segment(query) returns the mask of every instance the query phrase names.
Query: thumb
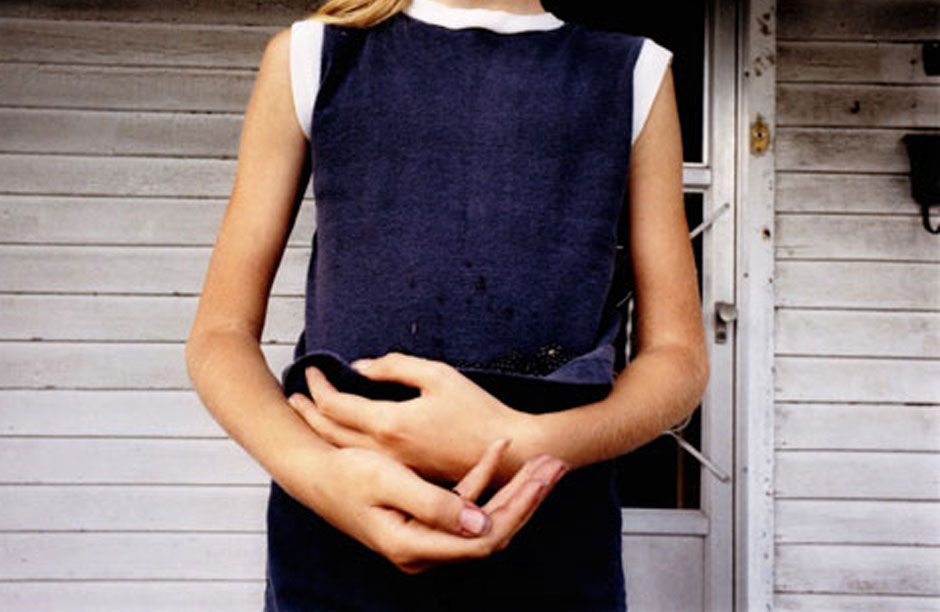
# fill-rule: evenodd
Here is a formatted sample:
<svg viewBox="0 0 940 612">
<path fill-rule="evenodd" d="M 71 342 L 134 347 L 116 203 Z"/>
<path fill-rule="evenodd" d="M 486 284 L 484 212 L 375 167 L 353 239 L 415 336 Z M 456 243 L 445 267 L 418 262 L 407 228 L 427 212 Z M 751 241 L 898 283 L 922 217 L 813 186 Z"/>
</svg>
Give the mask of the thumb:
<svg viewBox="0 0 940 612">
<path fill-rule="evenodd" d="M 396 508 L 432 528 L 467 537 L 476 537 L 484 535 L 489 532 L 492 522 L 489 516 L 473 502 L 464 499 L 454 492 L 425 481 L 411 470 L 402 466 L 399 477 L 383 479 L 382 494 L 384 504 Z"/>
<path fill-rule="evenodd" d="M 350 364 L 357 372 L 373 380 L 399 382 L 420 389 L 426 388 L 445 374 L 451 367 L 446 363 L 396 352 L 391 352 L 374 359 L 361 359 L 354 361 Z"/>
</svg>

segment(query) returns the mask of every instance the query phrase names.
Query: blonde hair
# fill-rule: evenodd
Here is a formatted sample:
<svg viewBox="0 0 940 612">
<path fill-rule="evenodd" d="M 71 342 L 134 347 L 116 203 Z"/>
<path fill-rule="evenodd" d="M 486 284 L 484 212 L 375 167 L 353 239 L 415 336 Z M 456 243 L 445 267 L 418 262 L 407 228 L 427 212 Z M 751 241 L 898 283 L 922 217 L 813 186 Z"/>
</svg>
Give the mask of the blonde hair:
<svg viewBox="0 0 940 612">
<path fill-rule="evenodd" d="M 401 11 L 409 4 L 410 0 L 328 0 L 306 19 L 316 19 L 325 23 L 343 26 L 366 28 L 377 24 Z"/>
</svg>

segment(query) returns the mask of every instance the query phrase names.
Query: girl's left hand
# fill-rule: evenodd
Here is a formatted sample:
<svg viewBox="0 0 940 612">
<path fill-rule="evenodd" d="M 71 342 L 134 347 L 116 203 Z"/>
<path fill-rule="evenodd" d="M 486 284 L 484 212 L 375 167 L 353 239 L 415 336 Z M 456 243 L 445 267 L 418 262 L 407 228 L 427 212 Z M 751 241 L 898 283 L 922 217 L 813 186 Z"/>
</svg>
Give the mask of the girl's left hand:
<svg viewBox="0 0 940 612">
<path fill-rule="evenodd" d="M 338 391 L 315 366 L 307 367 L 305 375 L 313 401 L 299 393 L 292 394 L 288 402 L 321 437 L 338 447 L 358 447 L 379 450 L 431 479 L 456 482 L 469 470 L 492 442 L 499 438 L 510 438 L 513 447 L 494 479 L 496 483 L 503 483 L 527 457 L 520 454 L 534 426 L 534 416 L 510 408 L 447 363 L 393 352 L 375 359 L 355 361 L 352 366 L 371 380 L 399 382 L 418 389 L 420 396 L 406 401 L 380 401 Z"/>
</svg>

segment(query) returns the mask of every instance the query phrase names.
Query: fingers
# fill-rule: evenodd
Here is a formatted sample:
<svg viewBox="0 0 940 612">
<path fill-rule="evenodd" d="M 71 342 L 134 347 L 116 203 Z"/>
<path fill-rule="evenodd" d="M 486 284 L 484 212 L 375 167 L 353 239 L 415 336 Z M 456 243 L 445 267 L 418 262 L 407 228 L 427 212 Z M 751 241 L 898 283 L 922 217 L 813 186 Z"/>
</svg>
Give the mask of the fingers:
<svg viewBox="0 0 940 612">
<path fill-rule="evenodd" d="M 506 547 L 514 536 L 526 523 L 564 472 L 564 463 L 549 457 L 540 457 L 532 460 L 517 472 L 516 477 L 501 489 L 501 503 L 493 508 L 491 515 L 492 527 L 481 537 L 460 537 L 433 528 L 417 520 L 408 520 L 393 511 L 386 512 L 383 517 L 386 529 L 385 540 L 389 548 L 382 553 L 405 572 L 414 572 L 438 564 L 470 559 L 482 558 Z"/>
<path fill-rule="evenodd" d="M 462 498 L 474 501 L 481 495 L 491 481 L 503 455 L 510 442 L 509 438 L 501 438 L 491 443 L 479 461 L 452 490 Z"/>
<path fill-rule="evenodd" d="M 374 359 L 362 359 L 354 361 L 351 366 L 365 376 L 373 380 L 400 382 L 419 389 L 427 388 L 451 370 L 450 366 L 446 363 L 396 352 L 391 352 Z"/>
<path fill-rule="evenodd" d="M 492 521 L 478 506 L 446 489 L 429 483 L 402 466 L 398 473 L 400 477 L 385 478 L 376 484 L 381 491 L 380 497 L 387 505 L 405 512 L 430 527 L 461 536 L 470 537 L 481 536 L 490 530 Z"/>
<path fill-rule="evenodd" d="M 366 432 L 374 431 L 376 426 L 387 413 L 385 409 L 387 402 L 373 400 L 351 393 L 345 393 L 338 391 L 318 368 L 311 366 L 305 369 L 305 374 L 309 390 L 317 409 L 326 416 L 335 421 L 350 428 Z"/>
<path fill-rule="evenodd" d="M 520 489 L 530 480 L 535 480 L 552 485 L 563 475 L 567 468 L 566 464 L 560 460 L 554 458 L 547 454 L 543 454 L 530 459 L 520 468 L 510 481 L 494 494 L 484 507 L 485 511 L 490 512 L 504 505 L 517 494 Z"/>
<path fill-rule="evenodd" d="M 319 436 L 335 446 L 342 447 L 377 448 L 374 440 L 369 436 L 357 430 L 345 426 L 325 416 L 311 400 L 302 394 L 294 393 L 288 399 L 289 404 L 307 423 Z"/>
</svg>

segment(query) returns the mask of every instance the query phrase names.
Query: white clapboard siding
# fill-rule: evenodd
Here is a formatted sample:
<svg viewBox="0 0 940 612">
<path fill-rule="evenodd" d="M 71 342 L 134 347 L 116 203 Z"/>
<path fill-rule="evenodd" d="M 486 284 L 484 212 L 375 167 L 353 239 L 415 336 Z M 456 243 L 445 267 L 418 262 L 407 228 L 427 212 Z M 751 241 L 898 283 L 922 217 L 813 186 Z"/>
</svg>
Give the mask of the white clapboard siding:
<svg viewBox="0 0 940 612">
<path fill-rule="evenodd" d="M 184 345 L 179 343 L 111 343 L 75 342 L 6 342 L 0 357 L 0 389 L 49 388 L 80 389 L 187 389 L 190 385 L 184 361 Z M 270 368 L 277 374 L 292 361 L 294 346 L 265 344 L 261 347 Z"/>
<path fill-rule="evenodd" d="M 140 390 L 118 390 L 110 389 L 106 391 L 49 389 L 0 390 L 0 436 L 35 437 L 49 436 L 64 437 L 142 437 L 146 438 L 173 437 L 223 438 L 225 434 L 212 418 L 193 390 L 160 391 L 149 388 Z"/>
<path fill-rule="evenodd" d="M 181 342 L 186 340 L 192 324 L 198 302 L 198 296 L 153 295 L 149 296 L 121 295 L 21 294 L 7 295 L 0 294 L 0 337 L 13 340 L 94 341 L 146 341 Z M 303 298 L 274 296 L 269 301 L 262 342 L 293 343 L 298 338 L 298 322 L 303 321 Z M 62 320 L 69 320 L 69 326 L 57 325 Z"/>
<path fill-rule="evenodd" d="M 842 215 L 813 214 L 809 215 L 780 215 L 776 220 L 776 233 L 775 252 L 777 260 L 788 259 L 841 259 L 902 260 L 940 262 L 940 248 L 935 237 L 925 231 L 920 223 L 908 216 Z"/>
<path fill-rule="evenodd" d="M 165 485 L 192 484 L 261 485 L 268 481 L 268 475 L 237 444 L 228 439 L 190 439 L 44 438 L 0 438 L 0 483 L 19 484 L 157 484 Z"/>
<path fill-rule="evenodd" d="M 940 127 L 940 99 L 936 86 L 931 85 L 900 87 L 892 85 L 825 84 L 786 83 L 778 86 L 777 97 L 778 126 L 854 126 L 865 127 L 875 124 L 886 127 L 921 128 Z"/>
<path fill-rule="evenodd" d="M 940 291 L 940 270 L 935 263 L 882 261 L 836 261 L 814 260 L 810 261 L 784 260 L 777 263 L 775 271 L 775 298 L 778 306 L 845 308 L 870 308 L 908 310 L 937 310 L 937 296 Z M 911 223 L 920 224 L 919 220 L 912 219 Z"/>
<path fill-rule="evenodd" d="M 825 402 L 898 402 L 924 404 L 936 404 L 940 393 L 940 359 L 910 359 L 798 356 L 778 356 L 775 363 L 775 390 L 777 400 Z"/>
<path fill-rule="evenodd" d="M 3 152 L 38 153 L 55 149 L 58 153 L 94 156 L 99 155 L 168 155 L 187 157 L 232 157 L 236 154 L 241 125 L 241 115 L 235 113 L 217 114 L 196 114 L 176 112 L 132 111 L 112 111 L 55 109 L 0 109 L 0 129 L 4 133 Z"/>
<path fill-rule="evenodd" d="M 915 452 L 798 451 L 782 450 L 776 453 L 776 494 L 778 498 L 863 499 L 922 500 L 940 501 L 940 454 Z"/>
<path fill-rule="evenodd" d="M 252 580 L 258 578 L 258 567 L 264 564 L 264 534 L 222 533 L 50 533 L 34 534 L 0 533 L 0 549 L 4 556 L 17 559 L 17 563 L 4 564 L 0 570 L 0 578 L 20 580 L 50 579 L 55 580 Z"/>
<path fill-rule="evenodd" d="M 778 528 L 777 541 L 783 543 L 846 543 L 884 545 L 940 546 L 940 502 L 934 501 L 839 500 L 783 499 L 775 503 L 775 518 Z"/>
<path fill-rule="evenodd" d="M 940 575 L 936 570 L 940 565 L 940 547 L 896 546 L 818 545 L 778 545 L 776 554 L 778 589 L 783 592 L 792 591 L 863 593 L 891 595 L 940 596 Z"/>
<path fill-rule="evenodd" d="M 0 5 L 0 18 L 24 18 L 58 20 L 90 20 L 96 22 L 125 22 L 191 24 L 199 24 L 207 29 L 216 28 L 220 25 L 249 26 L 261 25 L 280 26 L 295 19 L 302 18 L 313 10 L 314 3 L 295 0 L 267 0 L 262 3 L 252 0 L 238 0 L 187 2 L 160 5 L 149 3 L 137 3 L 131 4 L 121 0 L 99 0 L 93 3 L 63 3 L 57 0 L 5 0 Z"/>
<path fill-rule="evenodd" d="M 155 582 L 138 580 L 111 582 L 102 581 L 84 582 L 24 582 L 0 583 L 0 598 L 10 610 L 18 612 L 99 612 L 117 610 L 124 612 L 227 612 L 255 612 L 262 609 L 264 584 L 260 580 L 246 581 L 163 581 Z"/>
<path fill-rule="evenodd" d="M 776 147 L 776 162 L 778 171 L 884 173 L 906 173 L 909 169 L 908 157 L 902 138 L 909 131 L 899 128 L 867 128 L 861 129 L 805 127 L 780 127 L 777 134 Z"/>
<path fill-rule="evenodd" d="M 0 486 L 0 499 L 16 501 L 0 505 L 0 519 L 5 531 L 82 532 L 134 531 L 239 532 L 263 532 L 268 486 L 174 485 L 157 486 L 139 485 L 118 486 L 108 485 L 25 485 L 7 484 Z M 53 507 L 68 507 L 68 512 L 51 513 L 46 510 Z"/>
<path fill-rule="evenodd" d="M 777 5 L 778 41 L 803 40 L 868 41 L 910 41 L 929 40 L 935 38 L 940 22 L 940 8 L 932 0 L 854 0 L 850 5 L 843 0 L 785 0 Z"/>
<path fill-rule="evenodd" d="M 782 612 L 882 612 L 894 610 L 906 612 L 936 612 L 940 609 L 937 598 L 931 597 L 901 596 L 839 594 L 781 593 L 774 597 L 775 609 Z"/>
<path fill-rule="evenodd" d="M 940 452 L 940 407 L 923 405 L 885 404 L 871 404 L 857 403 L 851 404 L 778 402 L 776 407 L 775 430 L 775 441 L 777 449 L 842 450 L 877 450 L 888 451 L 902 448 L 909 451 L 931 451 Z"/>
<path fill-rule="evenodd" d="M 776 210 L 779 219 L 783 213 L 874 214 L 887 214 L 919 216 L 919 208 L 910 197 L 911 189 L 908 175 L 883 175 L 814 173 L 810 174 L 781 172 L 776 176 Z M 934 214 L 940 222 L 940 215 Z"/>
<path fill-rule="evenodd" d="M 775 317 L 776 336 L 775 345 L 778 354 L 902 357 L 921 357 L 940 358 L 940 313 L 881 311 L 837 311 L 821 309 L 791 309 L 779 308 Z"/>
<path fill-rule="evenodd" d="M 775 315 L 775 605 L 781 611 L 940 611 L 940 241 L 922 228 L 918 205 L 911 198 L 908 155 L 902 139 L 908 133 L 940 133 L 940 78 L 924 74 L 921 41 L 935 39 L 940 29 L 940 4 L 918 0 L 786 0 L 778 4 L 776 124 Z"/>
<path fill-rule="evenodd" d="M 888 42 L 780 41 L 777 48 L 778 54 L 776 68 L 778 80 L 790 83 L 804 82 L 839 83 L 867 83 L 874 82 L 885 84 L 935 83 L 936 79 L 927 75 L 923 69 L 921 44 L 912 42 Z"/>
<path fill-rule="evenodd" d="M 200 294 L 212 247 L 114 246 L 69 246 L 15 245 L 0 247 L 0 257 L 6 264 L 0 268 L 0 285 L 9 291 L 26 292 L 122 293 L 139 294 Z M 303 296 L 306 268 L 310 255 L 310 247 L 289 248 L 285 251 L 271 291 L 276 295 Z"/>
<path fill-rule="evenodd" d="M 227 203 L 227 198 L 195 199 L 171 198 L 42 196 L 25 195 L 0 195 L 0 242 L 20 244 L 92 244 L 213 246 Z M 315 230 L 315 209 L 312 198 L 308 197 L 299 208 L 288 246 L 308 246 Z M 106 219 L 108 223 L 92 224 L 87 222 L 89 214 Z"/>
<path fill-rule="evenodd" d="M 203 25 L 152 22 L 142 23 L 98 22 L 88 11 L 95 10 L 87 6 L 81 20 L 63 20 L 60 15 L 50 15 L 54 19 L 7 19 L 0 21 L 0 55 L 9 61 L 82 64 L 116 64 L 121 63 L 156 66 L 241 68 L 254 70 L 266 42 L 277 30 L 277 26 L 265 27 L 223 26 L 207 27 Z M 0 17 L 9 12 L 0 8 Z"/>
<path fill-rule="evenodd" d="M 264 513 L 270 479 L 261 467 L 224 434 L 191 388 L 182 356 L 210 255 L 233 185 L 243 115 L 266 41 L 312 8 L 301 2 L 277 0 L 260 4 L 244 0 L 154 5 L 113 1 L 74 4 L 31 0 L 0 3 L 0 257 L 0 549 L 0 609 L 15 611 L 248 611 L 261 609 L 264 584 Z M 261 347 L 274 376 L 289 362 L 303 323 L 303 286 L 315 225 L 313 204 L 309 184 L 272 290 Z"/>
</svg>

